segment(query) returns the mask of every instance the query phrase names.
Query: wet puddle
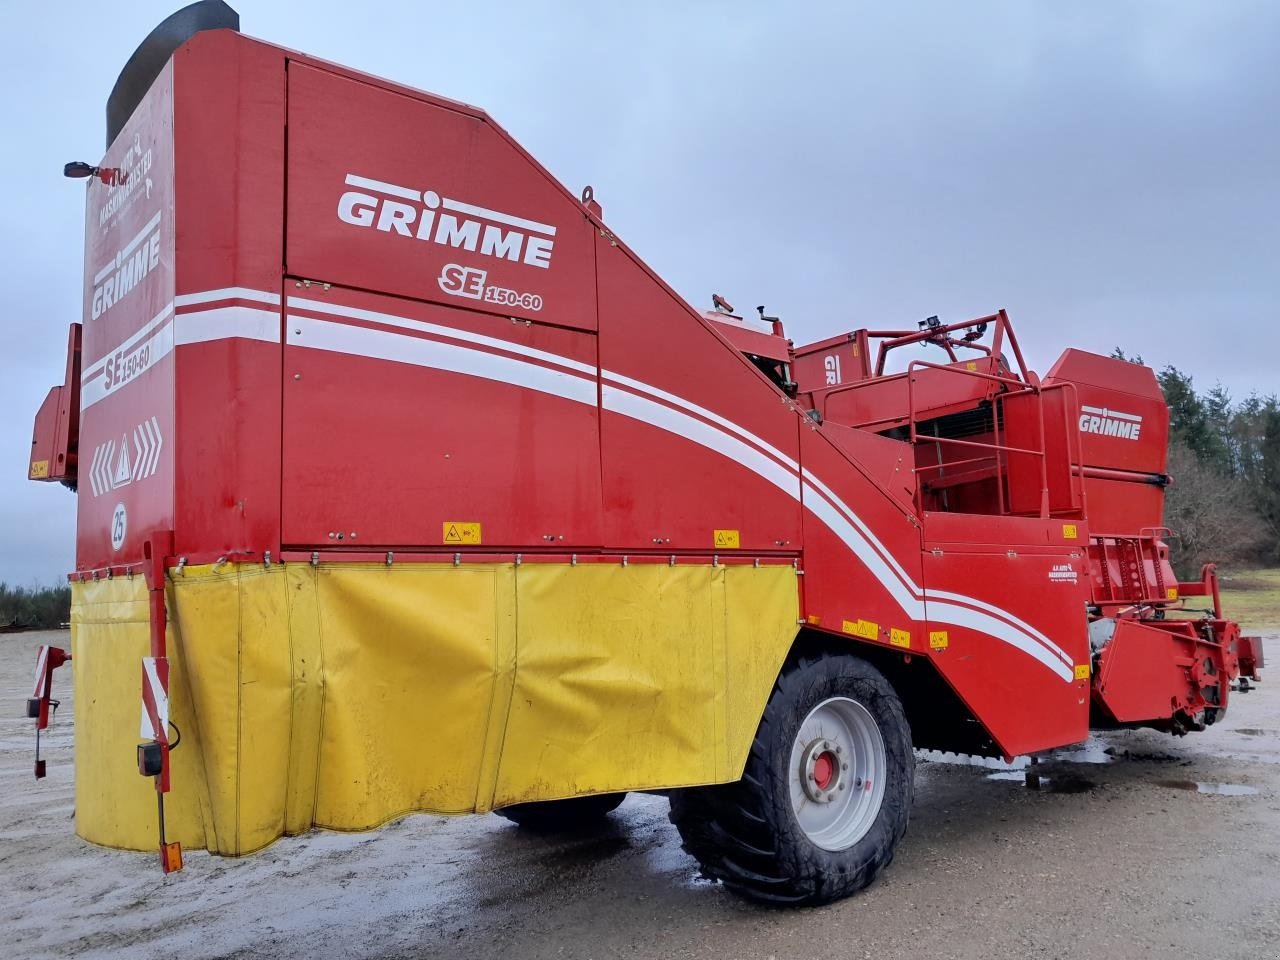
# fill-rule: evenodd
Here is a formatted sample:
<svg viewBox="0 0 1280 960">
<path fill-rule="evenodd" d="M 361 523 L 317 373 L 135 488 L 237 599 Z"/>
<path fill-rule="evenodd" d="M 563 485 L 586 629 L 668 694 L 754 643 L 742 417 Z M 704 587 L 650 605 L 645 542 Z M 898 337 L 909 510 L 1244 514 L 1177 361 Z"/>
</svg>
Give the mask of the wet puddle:
<svg viewBox="0 0 1280 960">
<path fill-rule="evenodd" d="M 1260 792 L 1255 788 L 1238 784 L 1184 780 L 1164 780 L 1156 781 L 1157 785 L 1169 788 L 1196 792 L 1202 794 L 1225 796 L 1245 796 L 1256 795 Z"/>
<path fill-rule="evenodd" d="M 1255 728 L 1239 728 L 1230 732 L 1232 732 L 1251 737 L 1265 736 L 1269 734 L 1269 731 Z"/>
</svg>

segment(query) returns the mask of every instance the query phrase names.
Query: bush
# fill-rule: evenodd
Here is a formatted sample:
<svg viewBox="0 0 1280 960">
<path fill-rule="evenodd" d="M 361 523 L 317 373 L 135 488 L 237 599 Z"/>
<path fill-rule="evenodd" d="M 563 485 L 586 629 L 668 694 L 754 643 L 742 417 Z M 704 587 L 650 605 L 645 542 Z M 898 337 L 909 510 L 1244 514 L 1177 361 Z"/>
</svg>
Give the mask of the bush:
<svg viewBox="0 0 1280 960">
<path fill-rule="evenodd" d="M 11 629 L 56 629 L 70 621 L 71 587 L 66 584 L 43 587 L 13 587 L 0 582 L 0 628 Z"/>
</svg>

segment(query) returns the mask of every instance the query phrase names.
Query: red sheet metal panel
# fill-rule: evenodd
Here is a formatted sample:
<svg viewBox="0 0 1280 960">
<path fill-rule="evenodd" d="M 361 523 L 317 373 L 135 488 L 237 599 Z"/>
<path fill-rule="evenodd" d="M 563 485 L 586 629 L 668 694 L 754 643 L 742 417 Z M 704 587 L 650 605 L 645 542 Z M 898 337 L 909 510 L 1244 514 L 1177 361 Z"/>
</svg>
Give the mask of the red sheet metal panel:
<svg viewBox="0 0 1280 960">
<path fill-rule="evenodd" d="M 924 576 L 928 630 L 935 664 L 1008 755 L 1018 755 L 1084 739 L 1088 728 L 1089 651 L 1087 634 L 1088 562 L 1077 540 L 1064 539 L 1064 528 L 1076 525 L 1035 518 L 929 515 L 924 525 Z"/>
<path fill-rule="evenodd" d="M 293 60 L 289 67 L 289 138 L 287 233 L 287 267 L 293 275 L 533 321 L 590 330 L 596 327 L 592 254 L 594 229 L 576 201 L 483 115 L 424 96 L 420 99 Z"/>
<path fill-rule="evenodd" d="M 175 436 L 171 451 L 176 461 L 174 526 L 177 550 L 184 555 L 220 555 L 278 550 L 280 539 L 280 421 L 281 359 L 280 277 L 283 249 L 285 117 L 285 59 L 282 51 L 227 31 L 202 32 L 175 55 L 177 238 Z"/>
<path fill-rule="evenodd" d="M 875 478 L 850 459 L 850 453 L 828 440 L 824 433 L 805 429 L 801 435 L 801 450 L 804 467 L 804 611 L 809 624 L 850 638 L 878 644 L 904 652 L 926 653 L 922 630 L 923 610 L 920 589 L 922 581 L 918 522 L 911 508 L 884 491 L 877 481 L 884 465 L 877 464 Z"/>
<path fill-rule="evenodd" d="M 84 569 L 141 560 L 143 544 L 151 533 L 173 526 L 173 322 L 175 223 L 173 129 L 173 64 L 165 68 L 100 163 L 119 172 L 110 184 L 90 179 L 87 198 L 80 443 L 81 476 L 77 529 L 77 566 Z"/>
<path fill-rule="evenodd" d="M 1149 367 L 1068 348 L 1050 370 L 1044 384 L 1071 383 L 1076 387 L 1078 405 L 1070 416 L 1071 425 L 1078 433 L 1084 466 L 1131 472 L 1136 476 L 1130 481 L 1086 476 L 1085 487 L 1093 530 L 1099 534 L 1115 535 L 1134 534 L 1162 523 L 1163 492 L 1160 486 L 1141 482 L 1140 476 L 1162 475 L 1166 471 L 1169 415 L 1155 375 Z"/>
<path fill-rule="evenodd" d="M 598 293 L 600 300 L 600 353 L 603 418 L 601 428 L 606 546 L 622 549 L 722 551 L 799 551 L 800 543 L 798 437 L 802 418 L 780 391 L 622 248 L 601 237 L 598 255 Z"/>
<path fill-rule="evenodd" d="M 287 284 L 283 464 L 284 541 L 287 545 L 348 548 L 415 547 L 442 549 L 583 547 L 600 544 L 600 465 L 594 333 L 521 322 L 468 310 L 343 289 L 301 288 Z M 453 523 L 470 525 L 449 534 Z"/>
</svg>

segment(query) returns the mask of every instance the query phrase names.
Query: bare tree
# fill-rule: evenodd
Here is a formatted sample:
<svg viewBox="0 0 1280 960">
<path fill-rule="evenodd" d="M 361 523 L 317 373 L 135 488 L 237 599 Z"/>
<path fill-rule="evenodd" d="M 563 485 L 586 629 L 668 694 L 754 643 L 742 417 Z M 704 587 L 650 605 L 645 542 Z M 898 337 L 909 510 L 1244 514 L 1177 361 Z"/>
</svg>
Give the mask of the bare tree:
<svg viewBox="0 0 1280 960">
<path fill-rule="evenodd" d="M 1183 443 L 1175 441 L 1170 446 L 1168 467 L 1174 483 L 1166 490 L 1164 515 L 1166 523 L 1177 537 L 1171 542 L 1172 561 L 1179 576 L 1184 579 L 1197 578 L 1203 562 L 1238 562 L 1251 556 L 1263 539 L 1263 523 L 1254 505 L 1248 485 L 1240 480 L 1224 475 L 1202 461 Z"/>
</svg>

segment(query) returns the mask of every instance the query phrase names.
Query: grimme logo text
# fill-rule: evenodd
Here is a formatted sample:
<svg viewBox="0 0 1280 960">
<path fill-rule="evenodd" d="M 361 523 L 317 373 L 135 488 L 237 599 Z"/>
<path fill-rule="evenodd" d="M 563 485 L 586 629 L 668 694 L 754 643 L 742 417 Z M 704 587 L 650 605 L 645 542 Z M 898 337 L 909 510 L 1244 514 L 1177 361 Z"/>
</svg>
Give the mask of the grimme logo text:
<svg viewBox="0 0 1280 960">
<path fill-rule="evenodd" d="M 1081 405 L 1081 414 L 1079 420 L 1079 428 L 1082 432 L 1134 440 L 1138 440 L 1142 423 L 1142 416 L 1085 405 Z"/>
<path fill-rule="evenodd" d="M 550 266 L 556 231 L 554 226 L 443 197 L 431 190 L 421 191 L 348 173 L 345 179 L 346 186 L 357 188 L 343 193 L 338 200 L 337 217 L 346 223 L 545 269 Z"/>
</svg>

